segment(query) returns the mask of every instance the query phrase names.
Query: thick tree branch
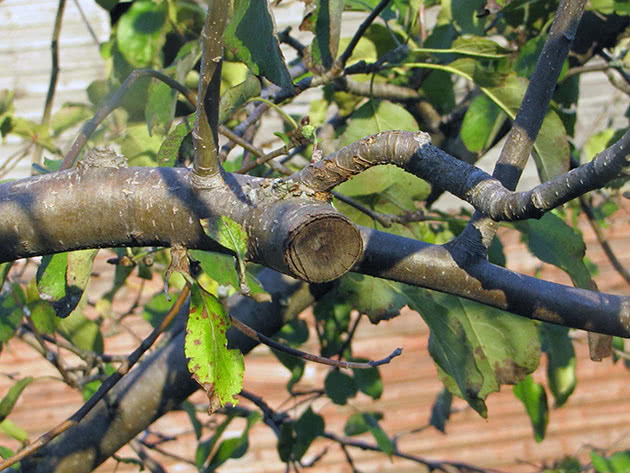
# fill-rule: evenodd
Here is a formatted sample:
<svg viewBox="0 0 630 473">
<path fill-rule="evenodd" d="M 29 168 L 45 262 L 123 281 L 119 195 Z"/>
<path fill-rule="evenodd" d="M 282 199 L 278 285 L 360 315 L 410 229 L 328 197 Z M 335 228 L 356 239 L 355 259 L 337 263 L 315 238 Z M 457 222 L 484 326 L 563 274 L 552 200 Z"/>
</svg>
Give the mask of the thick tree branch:
<svg viewBox="0 0 630 473">
<path fill-rule="evenodd" d="M 189 170 L 169 168 L 80 168 L 0 185 L 0 211 L 4 217 L 0 224 L 0 262 L 23 257 L 90 247 L 143 246 L 171 246 L 177 244 L 185 247 L 222 251 L 220 247 L 203 232 L 198 220 L 214 215 L 227 215 L 244 225 L 249 235 L 249 256 L 251 260 L 310 282 L 321 282 L 339 277 L 350 269 L 462 296 L 522 315 L 589 330 L 630 337 L 630 299 L 566 287 L 526 277 L 494 266 L 455 245 L 435 246 L 386 234 L 361 232 L 329 204 L 315 199 L 320 195 L 298 181 L 270 180 L 230 174 L 225 175 L 227 186 L 207 191 L 192 190 Z M 438 180 L 443 172 L 460 173 L 459 182 L 463 190 L 480 172 L 461 162 L 456 160 L 456 172 L 439 162 L 443 153 L 424 142 L 424 135 L 391 132 L 361 141 L 334 154 L 339 160 L 328 159 L 296 175 L 310 184 L 330 185 L 330 181 L 322 178 L 344 173 L 344 180 L 354 171 L 353 165 L 367 167 L 382 158 L 380 151 L 391 148 L 394 160 L 428 161 L 438 167 L 426 171 Z M 620 159 L 615 147 L 627 148 L 627 144 L 618 143 L 589 164 L 567 175 L 567 182 L 579 181 L 581 173 L 609 174 Z M 374 151 L 370 152 L 369 140 L 374 139 Z"/>
<path fill-rule="evenodd" d="M 475 257 L 453 245 L 438 246 L 369 229 L 361 228 L 366 250 L 353 271 L 453 294 L 519 315 L 560 325 L 630 338 L 630 297 L 616 296 L 557 284 L 514 272 L 490 263 L 484 258 Z"/>
<path fill-rule="evenodd" d="M 478 168 L 453 157 L 431 144 L 429 135 L 422 133 L 392 131 L 381 133 L 362 139 L 335 152 L 318 162 L 312 163 L 299 172 L 284 179 L 286 183 L 298 183 L 319 192 L 328 192 L 341 183 L 375 165 L 394 164 L 472 204 L 477 210 L 497 221 L 540 218 L 545 212 L 588 192 L 601 187 L 628 171 L 630 164 L 630 131 L 626 132 L 618 142 L 596 156 L 592 161 L 550 181 L 525 192 L 511 192 L 497 180 Z"/>
</svg>

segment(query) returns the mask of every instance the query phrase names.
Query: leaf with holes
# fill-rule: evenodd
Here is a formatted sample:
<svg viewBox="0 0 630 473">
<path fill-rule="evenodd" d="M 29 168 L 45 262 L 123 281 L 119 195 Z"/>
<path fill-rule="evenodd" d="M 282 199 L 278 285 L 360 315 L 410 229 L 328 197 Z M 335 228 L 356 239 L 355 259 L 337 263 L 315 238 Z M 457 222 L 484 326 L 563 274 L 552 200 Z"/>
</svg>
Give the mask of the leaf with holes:
<svg viewBox="0 0 630 473">
<path fill-rule="evenodd" d="M 238 404 L 237 394 L 241 392 L 244 372 L 243 354 L 237 349 L 227 349 L 227 340 L 226 333 L 231 324 L 229 316 L 219 301 L 196 284 L 191 289 L 191 300 L 185 340 L 185 353 L 188 360 L 188 367 L 195 380 L 203 387 L 207 394 L 210 402 L 209 409 L 213 411 L 229 403 Z"/>
</svg>

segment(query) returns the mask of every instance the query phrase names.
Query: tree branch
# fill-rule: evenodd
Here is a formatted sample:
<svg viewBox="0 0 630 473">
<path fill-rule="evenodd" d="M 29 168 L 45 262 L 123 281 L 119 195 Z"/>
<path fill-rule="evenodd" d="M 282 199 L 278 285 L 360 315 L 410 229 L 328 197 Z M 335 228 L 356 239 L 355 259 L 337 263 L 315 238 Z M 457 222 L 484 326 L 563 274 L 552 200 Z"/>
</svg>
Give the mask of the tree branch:
<svg viewBox="0 0 630 473">
<path fill-rule="evenodd" d="M 588 192 L 601 187 L 629 170 L 630 162 L 630 131 L 626 132 L 619 141 L 596 156 L 592 161 L 550 181 L 525 192 L 513 192 L 507 189 L 497 180 L 478 168 L 453 157 L 431 144 L 429 136 L 425 133 L 390 131 L 364 138 L 331 154 L 321 161 L 310 164 L 299 172 L 284 179 L 286 183 L 298 183 L 319 192 L 328 192 L 338 185 L 372 166 L 387 164 L 394 164 L 470 203 L 477 210 L 497 221 L 510 221 L 531 218 L 540 218 L 544 213 Z"/>
</svg>

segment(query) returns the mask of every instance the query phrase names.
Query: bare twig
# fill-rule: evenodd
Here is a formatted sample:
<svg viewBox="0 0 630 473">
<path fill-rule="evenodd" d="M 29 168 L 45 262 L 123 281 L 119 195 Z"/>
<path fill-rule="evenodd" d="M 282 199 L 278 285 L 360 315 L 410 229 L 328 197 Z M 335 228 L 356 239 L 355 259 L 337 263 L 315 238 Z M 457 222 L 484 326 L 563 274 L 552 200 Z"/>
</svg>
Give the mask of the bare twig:
<svg viewBox="0 0 630 473">
<path fill-rule="evenodd" d="M 363 362 L 352 362 L 340 360 L 335 360 L 307 353 L 290 347 L 280 343 L 256 331 L 234 317 L 231 317 L 233 326 L 252 339 L 277 350 L 299 358 L 338 368 L 363 369 L 367 369 L 379 366 L 384 364 L 388 364 L 392 359 L 402 354 L 402 348 L 396 348 L 392 353 L 382 360 Z"/>
<path fill-rule="evenodd" d="M 139 347 L 130 354 L 125 362 L 119 366 L 116 372 L 106 379 L 93 396 L 78 410 L 73 415 L 63 422 L 41 436 L 38 439 L 16 454 L 0 463 L 0 471 L 10 466 L 28 456 L 34 453 L 40 448 L 68 429 L 78 424 L 92 409 L 116 384 L 135 364 L 141 357 L 153 344 L 160 334 L 168 327 L 183 305 L 190 291 L 188 287 L 185 287 L 174 304 L 161 322 L 142 342 Z"/>
<path fill-rule="evenodd" d="M 400 452 L 398 449 L 394 449 L 391 453 L 392 456 L 407 459 L 426 466 L 431 471 L 435 470 L 448 472 L 447 466 L 463 472 L 488 473 L 503 473 L 499 470 L 477 467 L 468 463 L 445 461 L 441 462 L 428 460 L 421 457 Z M 379 446 L 365 442 L 350 439 L 338 436 L 330 432 L 324 432 L 322 436 L 338 443 L 341 445 L 358 448 L 364 450 L 383 452 Z"/>
</svg>

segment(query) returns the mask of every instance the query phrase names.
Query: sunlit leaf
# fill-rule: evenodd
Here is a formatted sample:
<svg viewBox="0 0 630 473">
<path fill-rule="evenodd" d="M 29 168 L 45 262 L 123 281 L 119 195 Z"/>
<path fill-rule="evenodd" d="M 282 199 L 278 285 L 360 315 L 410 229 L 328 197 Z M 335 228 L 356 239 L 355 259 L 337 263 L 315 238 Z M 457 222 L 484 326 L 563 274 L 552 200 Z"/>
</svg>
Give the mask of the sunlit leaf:
<svg viewBox="0 0 630 473">
<path fill-rule="evenodd" d="M 462 140 L 467 149 L 472 152 L 478 152 L 488 148 L 491 144 L 507 117 L 501 112 L 500 108 L 485 95 L 477 95 L 472 101 L 466 112 L 460 131 Z"/>
<path fill-rule="evenodd" d="M 234 15 L 226 27 L 224 37 L 227 49 L 235 56 L 246 64 L 255 75 L 262 75 L 275 84 L 283 88 L 292 88 L 292 81 L 278 43 L 273 17 L 267 0 L 263 0 L 252 2 L 248 0 L 235 0 Z"/>
<path fill-rule="evenodd" d="M 85 350 L 91 351 L 102 354 L 104 345 L 103 337 L 100 331 L 100 327 L 97 323 L 83 315 L 80 310 L 76 310 L 67 317 L 59 322 L 59 330 L 65 338 L 66 338 L 79 348 Z"/>
<path fill-rule="evenodd" d="M 153 65 L 159 56 L 160 51 L 166 39 L 167 15 L 167 2 L 154 2 L 150 0 L 141 0 L 133 2 L 130 8 L 119 19 L 116 31 L 116 43 L 119 51 L 130 64 L 137 68 L 147 67 Z"/>
<path fill-rule="evenodd" d="M 594 470 L 599 473 L 624 473 L 630 471 L 630 451 L 626 450 L 627 451 L 616 452 L 609 456 L 601 455 L 595 451 L 591 452 L 591 459 Z"/>
<path fill-rule="evenodd" d="M 191 295 L 190 312 L 188 319 L 185 343 L 185 353 L 188 360 L 188 367 L 194 378 L 204 389 L 207 393 L 210 401 L 210 409 L 214 410 L 229 403 L 238 404 L 237 394 L 241 391 L 242 387 L 244 368 L 243 355 L 239 350 L 227 348 L 226 332 L 231 324 L 229 316 L 219 301 L 213 296 L 202 289 L 197 285 L 192 285 Z"/>
</svg>

